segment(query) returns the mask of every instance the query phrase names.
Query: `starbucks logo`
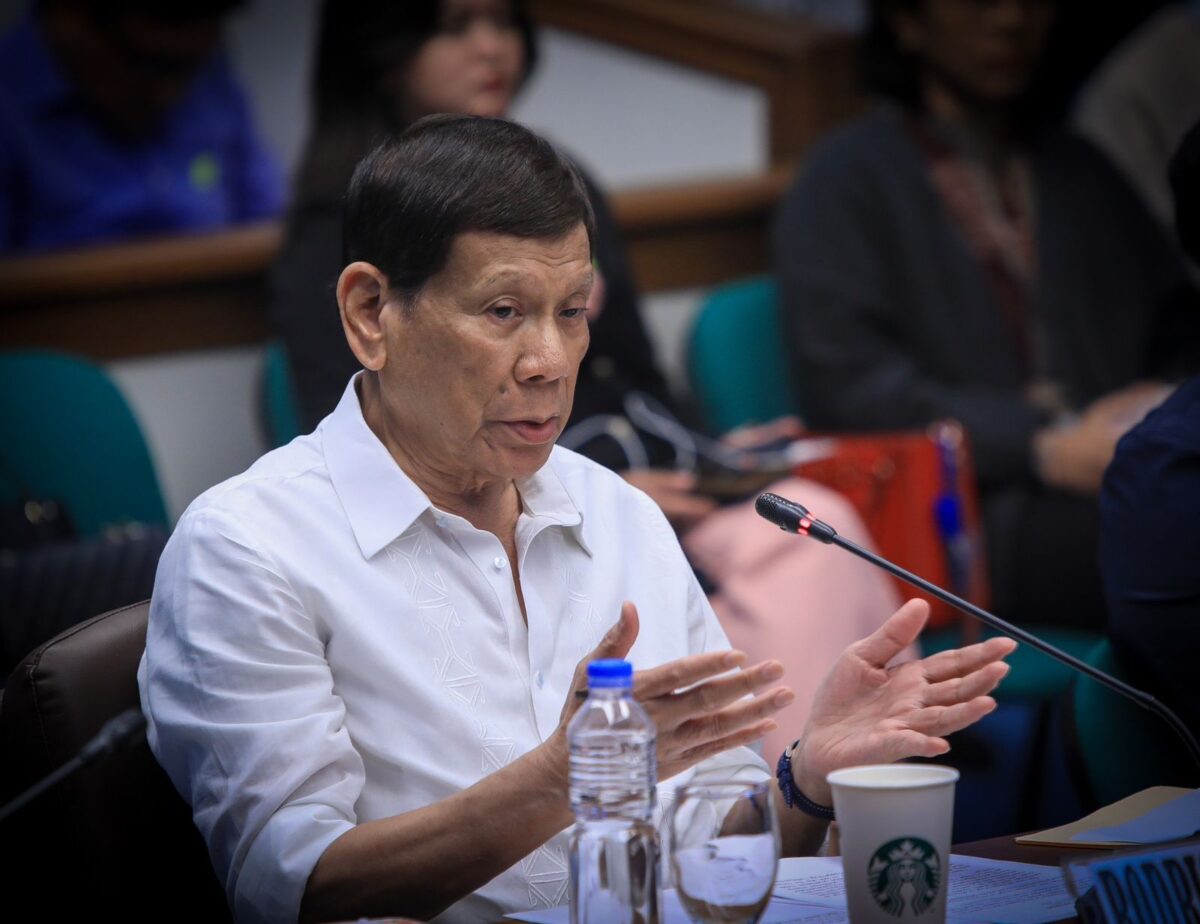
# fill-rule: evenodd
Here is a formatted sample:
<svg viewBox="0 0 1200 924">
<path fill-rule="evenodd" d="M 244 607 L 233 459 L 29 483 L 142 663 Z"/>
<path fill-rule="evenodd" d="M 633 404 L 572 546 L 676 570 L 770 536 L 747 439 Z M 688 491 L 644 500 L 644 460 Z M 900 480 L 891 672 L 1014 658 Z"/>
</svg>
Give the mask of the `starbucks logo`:
<svg viewBox="0 0 1200 924">
<path fill-rule="evenodd" d="M 926 841 L 918 838 L 906 837 L 887 842 L 876 851 L 869 864 L 868 879 L 871 893 L 877 903 L 889 914 L 898 918 L 905 916 L 905 908 L 909 908 L 909 916 L 918 917 L 931 908 L 938 893 L 942 876 L 939 859 L 936 850 Z"/>
</svg>

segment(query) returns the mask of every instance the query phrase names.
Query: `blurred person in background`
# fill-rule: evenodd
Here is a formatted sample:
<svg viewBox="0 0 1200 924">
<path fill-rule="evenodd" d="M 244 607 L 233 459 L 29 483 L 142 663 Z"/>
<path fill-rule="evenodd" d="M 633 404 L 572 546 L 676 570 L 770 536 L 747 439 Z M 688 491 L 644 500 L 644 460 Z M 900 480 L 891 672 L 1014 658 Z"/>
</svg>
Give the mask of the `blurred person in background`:
<svg viewBox="0 0 1200 924">
<path fill-rule="evenodd" d="M 240 0 L 184 0 L 164 4 L 153 0 L 40 0 L 0 41 L 0 251 L 25 252 L 111 241 L 129 237 L 213 229 L 275 216 L 282 207 L 282 177 L 275 161 L 261 144 L 246 100 L 221 49 L 222 21 Z"/>
<path fill-rule="evenodd" d="M 536 61 L 535 33 L 522 3 L 503 0 L 454 0 L 383 4 L 369 0 L 342 0 L 323 4 L 312 93 L 314 109 L 311 131 L 302 158 L 282 250 L 273 272 L 272 326 L 287 350 L 304 430 L 313 429 L 337 404 L 350 377 L 361 368 L 346 343 L 333 291 L 342 263 L 342 199 L 355 164 L 378 139 L 397 133 L 420 116 L 442 111 L 503 117 Z M 848 556 L 830 556 L 764 524 L 746 504 L 720 508 L 714 500 L 695 491 L 696 475 L 676 468 L 672 443 L 645 433 L 633 436 L 647 456 L 638 468 L 612 436 L 572 442 L 569 437 L 596 422 L 624 420 L 626 397 L 639 392 L 678 414 L 643 324 L 629 262 L 608 202 L 584 171 L 580 171 L 595 215 L 594 256 L 599 281 L 588 304 L 590 346 L 581 363 L 566 444 L 610 468 L 653 498 L 679 533 L 728 635 L 752 657 L 783 657 L 796 698 L 764 746 L 774 756 L 791 742 L 787 732 L 803 723 L 820 678 L 845 645 L 873 631 L 900 601 L 889 581 Z M 871 543 L 860 518 L 840 494 L 807 482 L 800 496 L 858 542 Z M 750 442 L 794 433 L 795 421 L 785 421 L 739 437 Z M 806 605 L 794 606 L 794 586 L 806 586 Z M 779 490 L 796 495 L 795 484 Z"/>
<path fill-rule="evenodd" d="M 1109 634 L 1134 684 L 1152 692 L 1175 710 L 1194 732 L 1200 734 L 1200 687 L 1194 674 L 1200 659 L 1200 375 L 1182 384 L 1170 398 L 1121 439 L 1105 476 L 1100 497 L 1101 523 L 1100 560 L 1109 610 Z M 1188 132 L 1169 165 L 1176 226 L 1181 244 L 1196 266 L 1200 268 L 1200 125 L 1197 121 Z"/>
<path fill-rule="evenodd" d="M 1200 0 L 1168 5 L 1148 20 L 1115 49 L 1083 89 L 1073 119 L 1076 130 L 1106 154 L 1135 189 L 1168 236 L 1173 238 L 1173 207 L 1167 164 L 1188 130 L 1200 117 Z M 1200 281 L 1200 269 L 1191 266 L 1194 281 Z"/>
<path fill-rule="evenodd" d="M 1096 494 L 1118 438 L 1168 393 L 1170 380 L 1195 367 L 1200 351 L 1200 306 L 1171 247 L 1127 185 L 1093 148 L 1038 121 L 1033 82 L 1056 11 L 1050 0 L 878 0 L 867 39 L 868 78 L 884 99 L 876 108 L 815 147 L 781 209 L 774 244 L 801 403 L 813 426 L 856 430 L 918 427 L 943 417 L 962 421 L 971 442 L 980 483 L 995 609 L 1012 620 L 1102 626 L 1103 603 L 1096 561 Z"/>
</svg>

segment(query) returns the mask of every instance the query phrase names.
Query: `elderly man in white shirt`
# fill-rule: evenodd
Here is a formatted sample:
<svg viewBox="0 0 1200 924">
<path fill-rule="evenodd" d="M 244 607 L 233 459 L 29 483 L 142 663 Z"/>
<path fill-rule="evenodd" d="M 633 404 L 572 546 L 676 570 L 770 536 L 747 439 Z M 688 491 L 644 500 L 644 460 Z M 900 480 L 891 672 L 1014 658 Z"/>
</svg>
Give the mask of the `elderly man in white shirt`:
<svg viewBox="0 0 1200 924">
<path fill-rule="evenodd" d="M 190 804 L 239 921 L 324 920 L 390 913 L 452 921 L 490 921 L 509 911 L 566 901 L 567 722 L 577 706 L 587 660 L 627 656 L 638 670 L 635 692 L 658 726 L 659 803 L 689 774 L 759 780 L 770 771 L 747 745 L 775 726 L 771 715 L 792 700 L 777 661 L 748 666 L 729 646 L 668 524 L 653 502 L 612 473 L 554 444 L 570 413 L 576 372 L 589 342 L 585 306 L 592 282 L 590 205 L 575 170 L 541 139 L 504 121 L 448 115 L 424 120 L 372 152 L 357 169 L 346 200 L 346 267 L 336 291 L 347 338 L 364 368 L 317 431 L 263 457 L 245 473 L 208 491 L 187 510 L 160 561 L 140 682 L 152 750 Z M 943 753 L 946 735 L 987 714 L 1013 644 L 1003 639 L 886 668 L 920 631 L 927 608 L 913 601 L 843 655 L 826 679 L 792 755 L 793 778 L 806 803 L 830 804 L 826 773 L 841 766 Z M 778 802 L 785 853 L 812 852 L 824 834 L 825 822 Z"/>
</svg>

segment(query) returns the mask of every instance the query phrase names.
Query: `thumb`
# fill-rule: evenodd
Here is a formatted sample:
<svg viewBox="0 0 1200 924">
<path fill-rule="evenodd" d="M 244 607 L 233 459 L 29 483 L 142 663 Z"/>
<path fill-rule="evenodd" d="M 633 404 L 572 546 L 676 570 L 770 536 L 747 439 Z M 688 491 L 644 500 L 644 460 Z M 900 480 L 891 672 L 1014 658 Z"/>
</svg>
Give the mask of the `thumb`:
<svg viewBox="0 0 1200 924">
<path fill-rule="evenodd" d="M 890 617 L 871 635 L 856 644 L 857 654 L 872 666 L 882 668 L 894 657 L 914 642 L 923 628 L 929 616 L 930 610 L 928 603 L 918 599 L 910 599 Z"/>
<path fill-rule="evenodd" d="M 599 659 L 624 659 L 634 644 L 639 630 L 639 621 L 636 606 L 627 600 L 622 606 L 618 620 L 606 633 L 595 648 L 577 663 L 572 680 L 571 688 L 560 715 L 560 725 L 564 725 L 574 713 L 579 703 L 587 694 L 588 687 L 587 676 L 587 666 L 591 661 Z"/>
<path fill-rule="evenodd" d="M 630 601 L 624 601 L 618 620 L 608 631 L 595 648 L 584 661 L 600 659 L 624 659 L 632 647 L 638 635 L 640 625 L 636 605 Z"/>
</svg>

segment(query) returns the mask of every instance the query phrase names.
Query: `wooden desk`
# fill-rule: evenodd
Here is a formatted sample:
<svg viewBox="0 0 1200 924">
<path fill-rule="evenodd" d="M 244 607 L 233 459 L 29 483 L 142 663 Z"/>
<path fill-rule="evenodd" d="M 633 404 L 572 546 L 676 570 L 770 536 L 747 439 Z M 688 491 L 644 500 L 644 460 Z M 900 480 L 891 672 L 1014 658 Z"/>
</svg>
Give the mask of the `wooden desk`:
<svg viewBox="0 0 1200 924">
<path fill-rule="evenodd" d="M 1113 852 L 1109 850 L 1018 844 L 1015 840 L 1016 835 L 1012 835 L 953 845 L 952 852 L 958 854 L 996 860 L 1020 862 L 1042 865 L 1059 865 L 1065 859 L 1075 856 L 1094 857 Z"/>
</svg>

